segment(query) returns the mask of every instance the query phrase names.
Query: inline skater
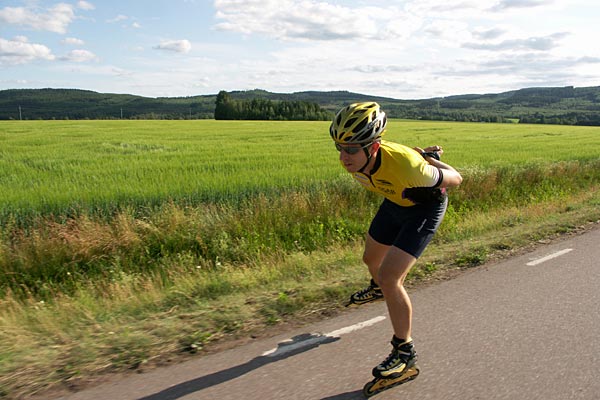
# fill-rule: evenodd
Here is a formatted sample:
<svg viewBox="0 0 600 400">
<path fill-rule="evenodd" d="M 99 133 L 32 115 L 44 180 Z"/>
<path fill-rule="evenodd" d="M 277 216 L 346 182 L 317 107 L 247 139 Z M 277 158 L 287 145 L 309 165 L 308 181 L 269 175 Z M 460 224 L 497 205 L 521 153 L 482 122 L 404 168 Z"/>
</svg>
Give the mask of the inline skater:
<svg viewBox="0 0 600 400">
<path fill-rule="evenodd" d="M 386 130 L 387 120 L 386 115 L 374 101 L 348 105 L 337 112 L 330 126 L 330 135 L 335 143 L 342 166 L 366 189 L 382 195 L 384 199 L 370 226 L 366 237 L 363 258 L 372 278 L 367 288 L 351 295 L 349 305 L 359 305 L 379 300 L 385 300 L 393 329 L 392 348 L 390 355 L 373 369 L 374 381 L 400 378 L 410 370 L 414 371 L 416 355 L 412 337 L 412 304 L 404 286 L 406 276 L 431 240 L 442 221 L 447 207 L 446 188 L 460 185 L 462 177 L 453 167 L 439 160 L 443 150 L 440 146 L 431 146 L 424 149 L 410 147 L 380 139 Z"/>
</svg>

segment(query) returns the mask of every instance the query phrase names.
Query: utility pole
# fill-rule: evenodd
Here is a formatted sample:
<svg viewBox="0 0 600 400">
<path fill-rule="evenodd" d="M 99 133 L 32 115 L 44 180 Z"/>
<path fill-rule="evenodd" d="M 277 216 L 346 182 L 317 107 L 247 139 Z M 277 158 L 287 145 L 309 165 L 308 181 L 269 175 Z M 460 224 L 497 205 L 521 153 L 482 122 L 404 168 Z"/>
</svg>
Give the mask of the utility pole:
<svg viewBox="0 0 600 400">
<path fill-rule="evenodd" d="M 121 113 L 120 118 L 123 119 L 123 109 L 122 108 L 120 109 Z"/>
<path fill-rule="evenodd" d="M 17 107 L 19 108 L 19 120 L 22 120 L 22 113 L 21 106 Z"/>
</svg>

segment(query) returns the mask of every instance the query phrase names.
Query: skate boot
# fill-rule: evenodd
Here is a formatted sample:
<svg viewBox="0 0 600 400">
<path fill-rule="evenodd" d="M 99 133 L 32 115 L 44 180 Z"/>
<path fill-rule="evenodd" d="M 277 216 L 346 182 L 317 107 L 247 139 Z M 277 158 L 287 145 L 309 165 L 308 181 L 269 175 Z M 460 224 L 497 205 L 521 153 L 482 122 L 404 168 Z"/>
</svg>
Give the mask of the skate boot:
<svg viewBox="0 0 600 400">
<path fill-rule="evenodd" d="M 366 288 L 359 291 L 351 295 L 349 301 L 346 305 L 346 307 L 352 306 L 356 306 L 379 300 L 383 300 L 383 294 L 380 288 L 372 278 L 370 284 L 367 288 Z"/>
<path fill-rule="evenodd" d="M 384 361 L 374 368 L 372 372 L 374 377 L 387 379 L 388 378 L 395 378 L 400 376 L 405 371 L 412 367 L 416 363 L 417 357 L 412 341 L 402 343 L 394 336 L 391 343 L 393 347 L 392 351 L 388 357 Z"/>
<path fill-rule="evenodd" d="M 393 349 L 389 356 L 380 364 L 373 369 L 373 373 L 374 379 L 366 384 L 363 389 L 363 393 L 366 397 L 370 397 L 385 390 L 389 389 L 415 379 L 418 375 L 420 371 L 416 364 L 417 356 L 412 342 L 402 342 L 395 337 L 392 340 Z"/>
</svg>

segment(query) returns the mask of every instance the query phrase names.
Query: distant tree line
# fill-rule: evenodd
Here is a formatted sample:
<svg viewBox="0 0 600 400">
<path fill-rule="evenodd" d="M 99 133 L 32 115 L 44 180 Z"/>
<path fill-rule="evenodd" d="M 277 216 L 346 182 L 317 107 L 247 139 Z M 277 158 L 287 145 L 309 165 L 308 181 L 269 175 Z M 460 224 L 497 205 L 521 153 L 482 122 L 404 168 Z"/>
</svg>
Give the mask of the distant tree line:
<svg viewBox="0 0 600 400">
<path fill-rule="evenodd" d="M 71 89 L 13 89 L 0 91 L 0 120 L 11 119 L 42 120 L 73 120 L 98 119 L 208 119 L 213 117 L 214 95 L 210 98 L 203 97 L 173 98 L 152 98 L 123 94 L 103 94 L 90 91 Z"/>
<path fill-rule="evenodd" d="M 560 88 L 529 88 L 494 94 L 471 94 L 416 100 L 402 100 L 384 97 L 371 96 L 345 91 L 323 92 L 312 91 L 291 93 L 273 93 L 258 89 L 243 91 L 221 92 L 217 94 L 172 98 L 163 97 L 151 98 L 125 94 L 112 94 L 73 89 L 16 89 L 0 90 L 0 120 L 21 119 L 27 120 L 74 119 L 194 119 L 303 120 L 330 120 L 335 112 L 342 107 L 351 103 L 365 101 L 378 101 L 390 118 L 472 122 L 509 122 L 600 126 L 600 87 L 587 87 L 577 88 L 569 86 Z"/>
<path fill-rule="evenodd" d="M 542 111 L 526 111 L 503 113 L 499 111 L 471 110 L 436 109 L 422 108 L 405 108 L 392 106 L 389 111 L 386 107 L 386 113 L 394 118 L 441 121 L 474 122 L 509 123 L 545 124 L 564 125 L 579 125 L 600 126 L 600 111 L 596 112 L 590 111 L 571 111 L 573 112 L 552 110 Z"/>
<path fill-rule="evenodd" d="M 277 101 L 261 98 L 254 98 L 250 100 L 241 100 L 232 98 L 230 94 L 225 91 L 221 91 L 217 94 L 214 116 L 215 120 L 329 120 L 333 117 L 332 113 L 321 108 L 319 104 L 306 101 Z"/>
</svg>

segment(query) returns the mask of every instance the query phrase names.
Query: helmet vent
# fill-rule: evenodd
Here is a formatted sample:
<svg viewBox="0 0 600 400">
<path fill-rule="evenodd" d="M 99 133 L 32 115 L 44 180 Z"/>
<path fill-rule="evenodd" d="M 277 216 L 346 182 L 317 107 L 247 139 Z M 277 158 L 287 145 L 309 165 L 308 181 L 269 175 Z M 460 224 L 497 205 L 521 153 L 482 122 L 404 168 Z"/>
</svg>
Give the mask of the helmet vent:
<svg viewBox="0 0 600 400">
<path fill-rule="evenodd" d="M 344 128 L 348 128 L 356 122 L 357 118 L 353 118 L 349 119 L 344 125 Z"/>
<path fill-rule="evenodd" d="M 368 122 L 367 119 L 363 119 L 353 130 L 353 133 L 358 133 L 362 131 Z"/>
</svg>

